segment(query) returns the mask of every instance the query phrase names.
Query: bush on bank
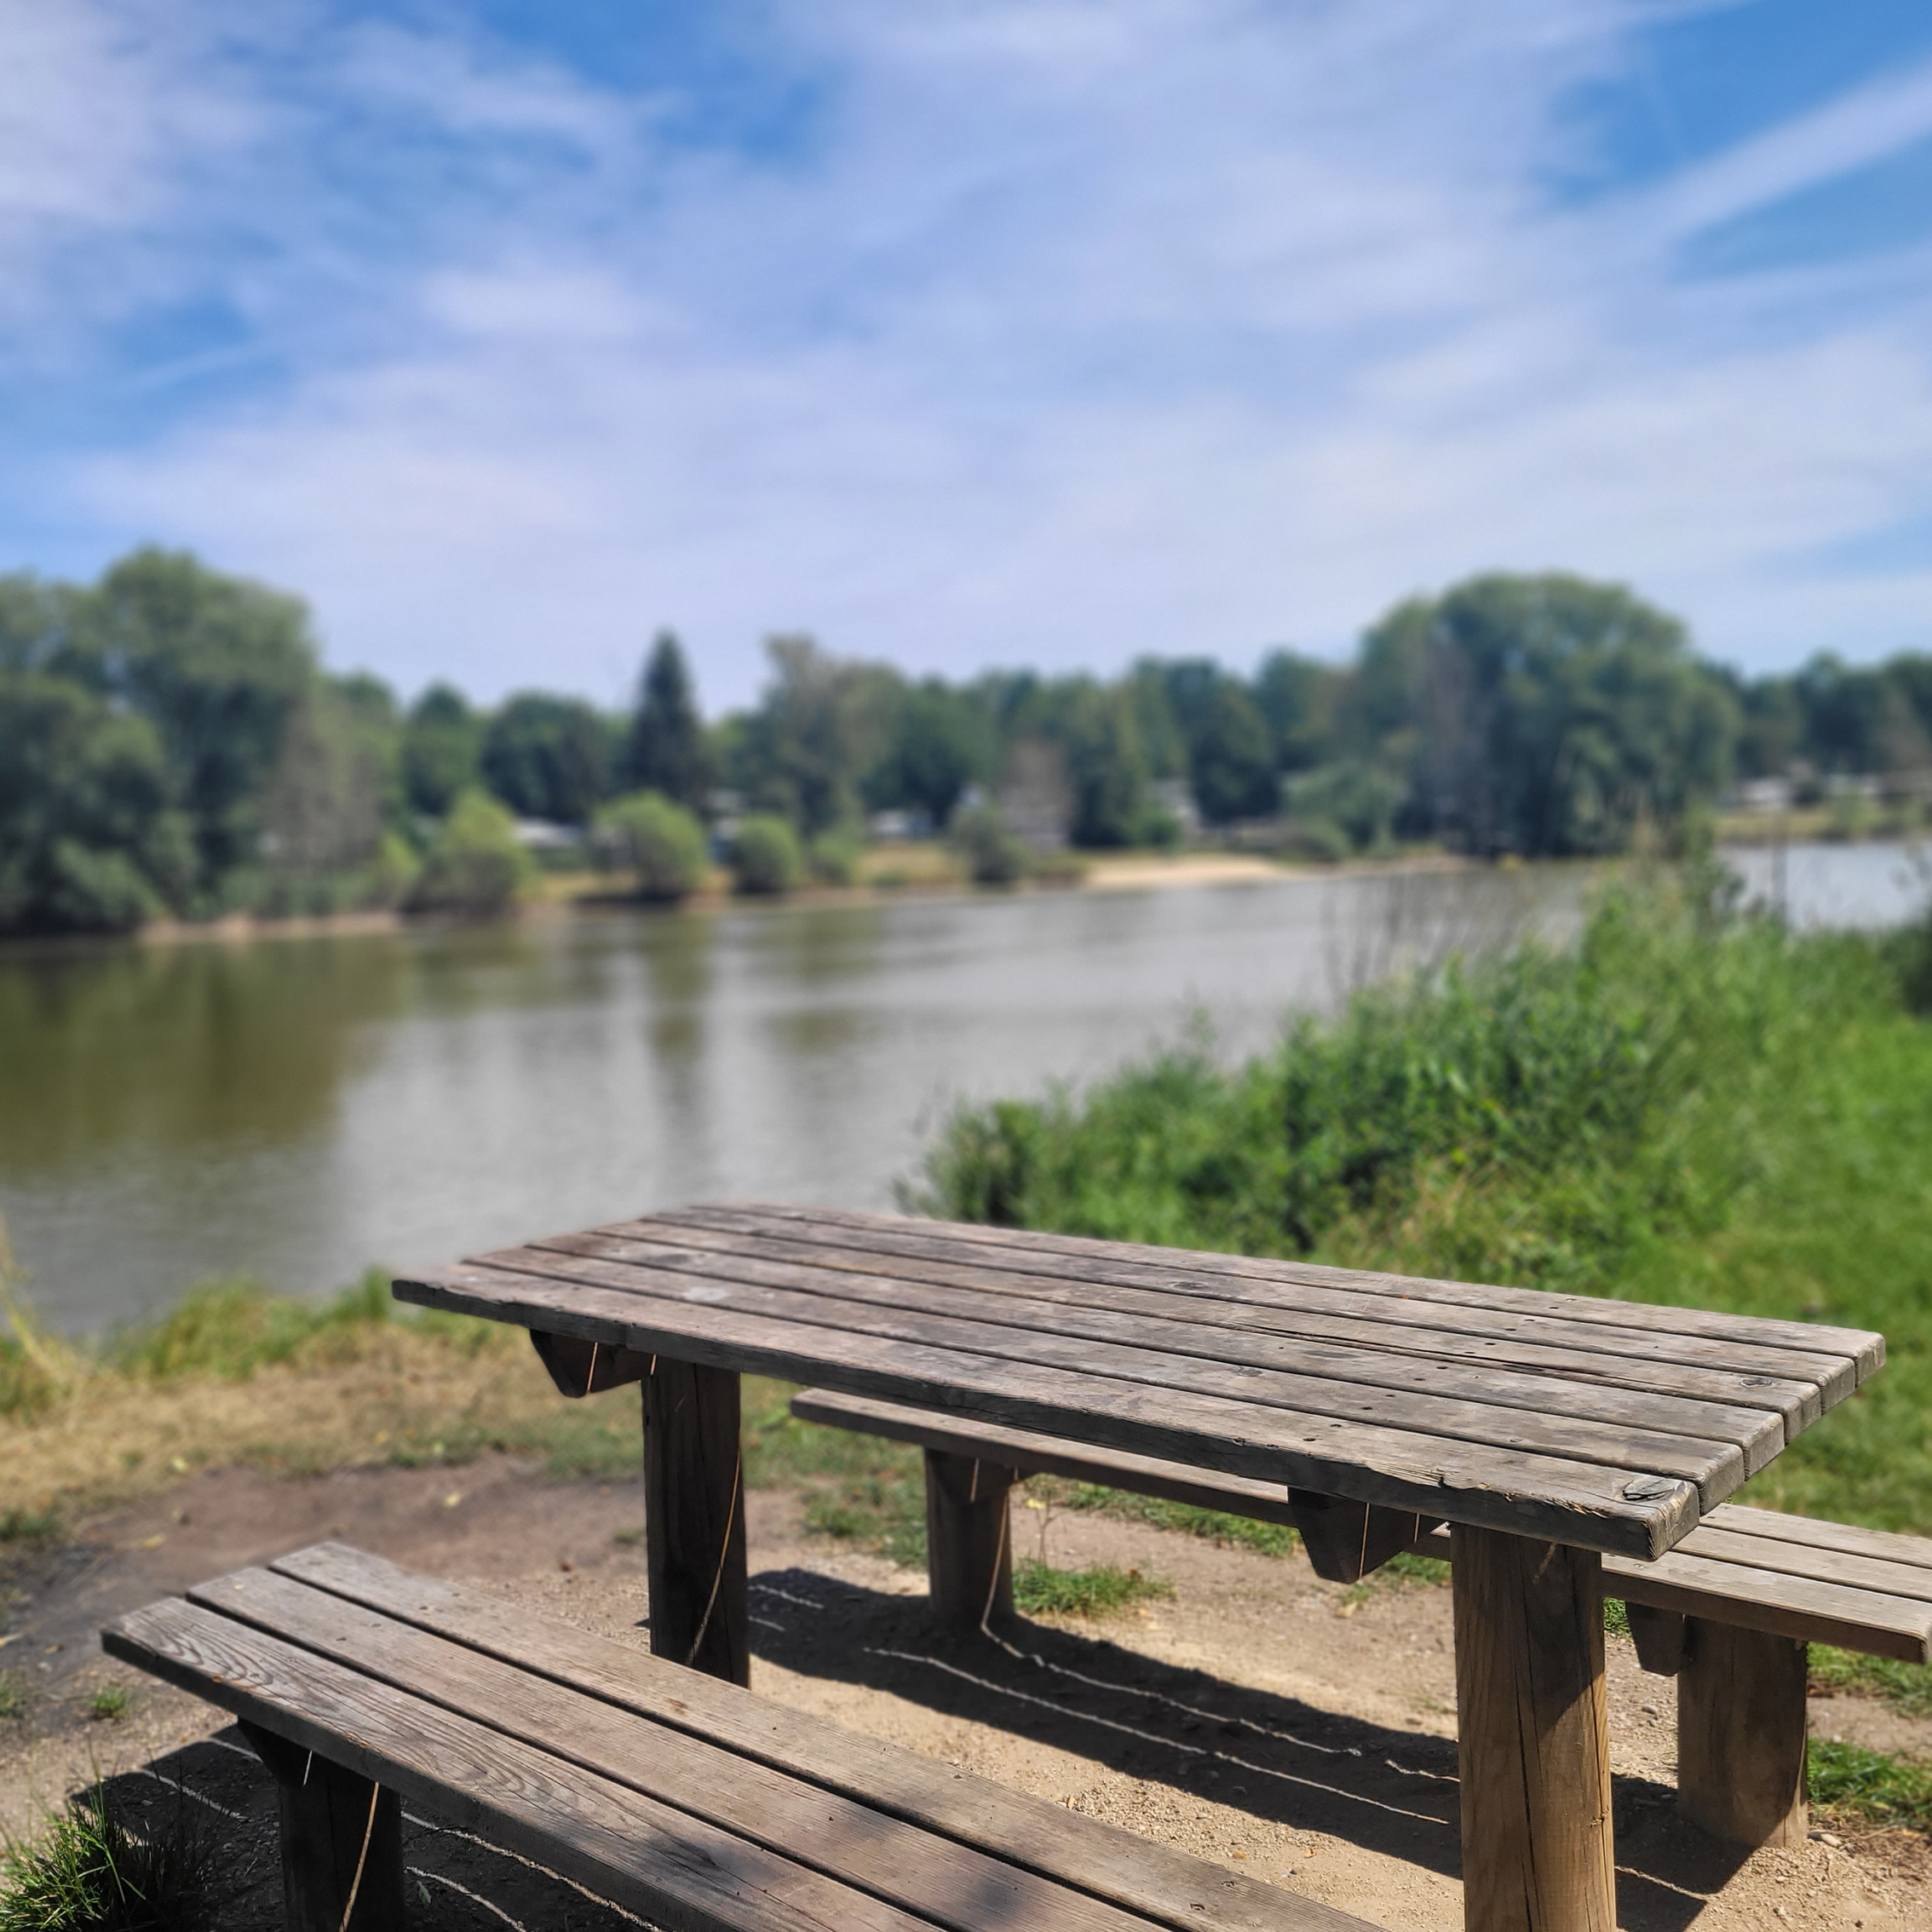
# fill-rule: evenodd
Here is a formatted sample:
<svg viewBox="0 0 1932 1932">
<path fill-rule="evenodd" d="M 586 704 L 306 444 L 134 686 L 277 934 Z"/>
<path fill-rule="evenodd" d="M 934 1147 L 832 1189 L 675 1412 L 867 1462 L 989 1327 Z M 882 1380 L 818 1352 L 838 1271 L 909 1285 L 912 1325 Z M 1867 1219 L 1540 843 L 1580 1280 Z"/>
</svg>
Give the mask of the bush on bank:
<svg viewBox="0 0 1932 1932">
<path fill-rule="evenodd" d="M 704 828 L 695 814 L 655 791 L 646 791 L 630 795 L 604 808 L 596 819 L 599 831 L 609 842 L 618 865 L 634 875 L 639 897 L 649 902 L 670 905 L 688 897 L 703 883 L 709 859 Z"/>
<path fill-rule="evenodd" d="M 789 822 L 775 815 L 754 814 L 741 820 L 733 839 L 731 860 L 735 888 L 741 894 L 773 897 L 793 890 L 800 882 L 805 860 L 797 837 Z"/>
<path fill-rule="evenodd" d="M 1230 1069 L 1198 1040 L 1164 1051 L 1088 1090 L 960 1109 L 943 1130 L 912 1204 L 948 1216 L 1188 1247 L 1216 1248 L 1866 1325 L 1888 1335 L 1891 1365 L 1857 1400 L 1806 1435 L 1752 1487 L 1752 1499 L 1899 1527 L 1932 1527 L 1932 1031 L 1922 1015 L 1932 974 L 1932 923 L 1897 935 L 1791 934 L 1769 920 L 1730 914 L 1705 872 L 1601 893 L 1571 949 L 1526 942 L 1504 956 L 1359 993 L 1336 1021 L 1301 1022 L 1277 1049 Z"/>
</svg>

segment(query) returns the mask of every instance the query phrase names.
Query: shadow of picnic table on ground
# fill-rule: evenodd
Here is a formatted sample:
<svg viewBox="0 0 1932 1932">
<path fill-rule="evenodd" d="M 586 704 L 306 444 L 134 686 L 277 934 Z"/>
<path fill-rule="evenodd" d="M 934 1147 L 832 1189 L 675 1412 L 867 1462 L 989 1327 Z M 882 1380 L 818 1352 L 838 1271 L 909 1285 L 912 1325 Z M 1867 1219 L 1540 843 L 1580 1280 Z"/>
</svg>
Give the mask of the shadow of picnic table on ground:
<svg viewBox="0 0 1932 1932">
<path fill-rule="evenodd" d="M 955 1633 L 934 1625 L 923 1597 L 883 1593 L 803 1568 L 764 1572 L 750 1579 L 753 1656 L 796 1673 L 880 1690 L 946 1715 L 1003 1728 L 1127 1775 L 1296 1829 L 1322 1833 L 1452 1877 L 1460 1877 L 1458 1790 L 1454 1740 L 1384 1727 L 1150 1657 L 1092 1631 L 1018 1619 L 992 1632 Z M 1636 1932 L 1683 1932 L 1745 1857 L 1673 1817 L 1674 1789 L 1649 1780 L 1617 1778 L 1613 1791 L 1619 1859 L 1619 1923 Z"/>
</svg>

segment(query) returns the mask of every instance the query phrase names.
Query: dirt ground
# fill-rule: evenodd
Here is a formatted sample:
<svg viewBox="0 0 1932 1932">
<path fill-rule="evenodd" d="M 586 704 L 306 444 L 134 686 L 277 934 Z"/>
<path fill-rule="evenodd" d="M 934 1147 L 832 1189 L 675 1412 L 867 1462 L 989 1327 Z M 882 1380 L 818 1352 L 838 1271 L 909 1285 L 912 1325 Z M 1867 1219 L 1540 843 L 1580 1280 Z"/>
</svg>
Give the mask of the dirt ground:
<svg viewBox="0 0 1932 1932">
<path fill-rule="evenodd" d="M 1248 1871 L 1398 1932 L 1451 1932 L 1461 1925 L 1449 1592 L 1425 1586 L 1377 1588 L 1358 1603 L 1305 1567 L 1111 1518 L 1015 1506 L 1015 1549 L 1066 1567 L 1109 1561 L 1171 1582 L 1174 1597 L 1104 1622 L 1024 1620 L 1001 1641 L 937 1633 L 925 1619 L 923 1576 L 800 1532 L 797 1498 L 768 1492 L 749 1499 L 756 1688 L 780 1700 Z M 492 1457 L 453 1470 L 372 1468 L 296 1480 L 233 1469 L 203 1475 L 92 1522 L 76 1541 L 15 1571 L 0 1660 L 30 1685 L 25 1716 L 0 1725 L 0 1830 L 18 1836 L 98 1773 L 143 1807 L 187 1807 L 218 1834 L 241 1881 L 228 1918 L 237 1929 L 280 1923 L 269 1790 L 252 1757 L 210 1708 L 101 1658 L 94 1635 L 106 1617 L 210 1576 L 331 1536 L 494 1590 L 589 1629 L 641 1642 L 645 1601 L 636 1492 L 627 1486 L 546 1482 L 515 1459 Z M 1674 1686 L 1640 1673 L 1627 1641 L 1610 1639 L 1609 1681 L 1621 1925 L 1637 1932 L 1754 1932 L 1781 1925 L 1883 1929 L 1932 1925 L 1932 1859 L 1915 1835 L 1816 1836 L 1801 1849 L 1737 1858 L 1673 1817 Z M 405 1842 L 416 1923 L 434 1928 L 618 1928 L 636 1921 L 439 1818 L 411 1814 Z M 1860 1699 L 1814 1703 L 1814 1732 L 1880 1748 L 1932 1753 L 1932 1728 Z M 127 1715 L 109 1722 L 89 1716 L 95 1691 L 118 1682 L 133 1692 Z"/>
</svg>

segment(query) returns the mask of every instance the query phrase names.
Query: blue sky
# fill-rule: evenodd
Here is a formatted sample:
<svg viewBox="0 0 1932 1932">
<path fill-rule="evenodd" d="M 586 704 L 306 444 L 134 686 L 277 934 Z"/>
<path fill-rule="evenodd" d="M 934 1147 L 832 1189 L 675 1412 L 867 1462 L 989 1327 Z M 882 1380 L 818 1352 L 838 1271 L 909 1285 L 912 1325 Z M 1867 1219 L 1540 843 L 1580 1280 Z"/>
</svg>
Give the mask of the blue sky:
<svg viewBox="0 0 1932 1932">
<path fill-rule="evenodd" d="M 376 668 L 409 691 L 449 676 L 485 698 L 533 683 L 620 699 L 658 624 L 686 635 L 709 704 L 750 696 L 768 630 L 810 628 L 832 648 L 953 673 L 1014 661 L 1108 670 L 1148 650 L 1251 660 L 1278 642 L 1338 654 L 1394 598 L 1485 567 L 1567 567 L 1625 580 L 1688 617 L 1705 650 L 1754 668 L 1932 646 L 1932 5 L 1898 0 L 871 0 L 329 4 L 326 0 L 0 0 L 0 566 L 85 576 L 134 542 L 155 538 L 305 593 L 333 664 Z"/>
</svg>

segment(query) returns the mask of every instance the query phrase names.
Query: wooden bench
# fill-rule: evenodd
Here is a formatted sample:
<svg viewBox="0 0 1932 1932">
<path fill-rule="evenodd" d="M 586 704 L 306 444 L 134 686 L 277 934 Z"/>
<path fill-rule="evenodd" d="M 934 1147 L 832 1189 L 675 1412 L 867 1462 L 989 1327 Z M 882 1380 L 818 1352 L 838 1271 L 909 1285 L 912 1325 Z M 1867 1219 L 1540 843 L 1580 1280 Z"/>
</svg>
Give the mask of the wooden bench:
<svg viewBox="0 0 1932 1932">
<path fill-rule="evenodd" d="M 1366 1922 L 1044 1802 L 779 1705 L 727 1682 L 339 1544 L 323 1544 L 124 1616 L 101 1633 L 107 1652 L 206 1699 L 237 1716 L 278 1783 L 288 1923 L 297 1932 L 391 1932 L 404 1918 L 402 1801 L 441 1803 L 473 1827 L 674 1932 L 732 1927 L 747 1932 L 1138 1932 L 1210 1927 L 1227 1932 L 1370 1932 Z"/>
<path fill-rule="evenodd" d="M 1714 1509 L 1672 1551 L 1650 1562 L 1606 1555 L 1601 1564 L 1605 1593 L 1624 1599 L 1642 1668 L 1678 1679 L 1679 1809 L 1716 1836 L 1751 1845 L 1797 1843 L 1808 1827 L 1805 1771 L 1808 1645 L 1813 1642 L 1916 1663 L 1932 1663 L 1932 1542 L 1725 1503 Z M 869 1399 L 806 1389 L 791 1405 L 798 1418 L 918 1445 L 925 1451 L 929 1573 L 935 1612 L 951 1622 L 975 1624 L 1011 1612 L 1010 1555 L 1004 1526 L 1009 1486 L 1025 1475 L 1044 1472 L 1297 1528 L 1318 1575 L 1352 1583 L 1402 1550 L 1452 1559 L 1452 1533 L 1424 1518 Z"/>
</svg>

